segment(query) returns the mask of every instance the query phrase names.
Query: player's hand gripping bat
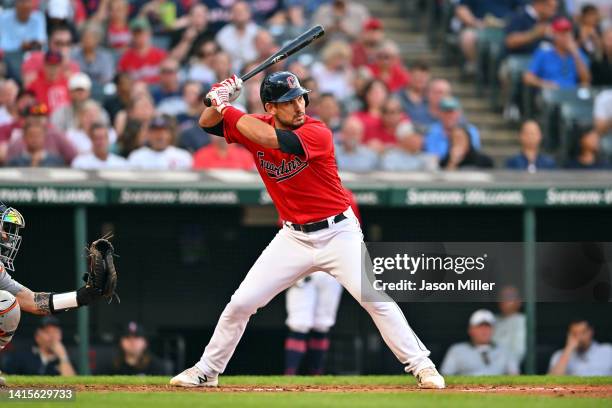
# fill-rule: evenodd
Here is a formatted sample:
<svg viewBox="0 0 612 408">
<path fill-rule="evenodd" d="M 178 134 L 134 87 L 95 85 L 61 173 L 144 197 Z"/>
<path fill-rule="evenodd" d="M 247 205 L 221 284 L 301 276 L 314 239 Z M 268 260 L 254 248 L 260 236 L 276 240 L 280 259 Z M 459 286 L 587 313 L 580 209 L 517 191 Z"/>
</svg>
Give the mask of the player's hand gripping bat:
<svg viewBox="0 0 612 408">
<path fill-rule="evenodd" d="M 278 51 L 263 62 L 247 73 L 240 77 L 243 82 L 244 82 L 273 65 L 285 59 L 299 51 L 311 43 L 318 38 L 324 35 L 324 28 L 318 24 L 307 31 L 284 46 Z M 211 102 L 209 98 L 205 98 L 204 102 L 207 106 L 211 106 Z"/>
</svg>

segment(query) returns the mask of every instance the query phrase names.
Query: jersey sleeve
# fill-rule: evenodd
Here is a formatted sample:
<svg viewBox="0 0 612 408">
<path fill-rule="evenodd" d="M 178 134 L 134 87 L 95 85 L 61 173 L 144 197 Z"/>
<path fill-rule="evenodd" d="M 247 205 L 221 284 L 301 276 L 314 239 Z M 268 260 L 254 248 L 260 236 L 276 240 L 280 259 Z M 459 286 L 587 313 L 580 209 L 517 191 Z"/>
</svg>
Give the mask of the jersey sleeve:
<svg viewBox="0 0 612 408">
<path fill-rule="evenodd" d="M 306 155 L 306 160 L 313 160 L 331 153 L 333 150 L 333 137 L 331 132 L 328 128 L 321 124 L 315 123 L 310 124 L 306 124 L 299 128 L 293 131 L 299 138 Z"/>
<path fill-rule="evenodd" d="M 15 295 L 24 288 L 23 286 L 12 278 L 5 269 L 1 263 L 0 266 L 0 290 L 3 290 Z"/>
</svg>

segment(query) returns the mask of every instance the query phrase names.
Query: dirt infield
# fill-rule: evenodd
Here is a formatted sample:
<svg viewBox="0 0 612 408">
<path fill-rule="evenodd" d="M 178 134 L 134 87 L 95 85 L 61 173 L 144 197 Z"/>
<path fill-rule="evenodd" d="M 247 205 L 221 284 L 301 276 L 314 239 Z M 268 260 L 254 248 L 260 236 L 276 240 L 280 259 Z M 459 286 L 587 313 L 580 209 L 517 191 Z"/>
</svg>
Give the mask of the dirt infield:
<svg viewBox="0 0 612 408">
<path fill-rule="evenodd" d="M 216 388 L 181 388 L 168 385 L 120 385 L 93 384 L 89 385 L 72 385 L 68 387 L 80 392 L 137 392 L 141 393 L 160 392 L 199 392 L 222 393 L 243 393 L 247 392 L 268 393 L 289 393 L 293 392 L 324 393 L 359 393 L 366 392 L 371 393 L 378 392 L 389 393 L 438 392 L 458 394 L 488 394 L 511 395 L 537 395 L 555 397 L 587 397 L 612 398 L 612 385 L 476 385 L 472 386 L 460 385 L 451 385 L 445 390 L 421 390 L 412 385 L 402 386 L 366 385 L 287 385 L 277 386 L 269 385 L 265 386 L 257 385 L 227 385 Z M 20 384 L 17 388 L 27 388 L 27 384 Z M 48 388 L 37 384 L 35 388 Z"/>
</svg>

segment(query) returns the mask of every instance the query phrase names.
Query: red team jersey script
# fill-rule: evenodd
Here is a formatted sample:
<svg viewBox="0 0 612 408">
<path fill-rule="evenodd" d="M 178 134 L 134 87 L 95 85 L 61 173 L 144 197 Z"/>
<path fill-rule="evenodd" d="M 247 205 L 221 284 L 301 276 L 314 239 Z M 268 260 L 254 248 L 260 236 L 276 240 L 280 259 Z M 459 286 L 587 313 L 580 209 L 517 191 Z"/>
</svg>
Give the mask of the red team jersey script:
<svg viewBox="0 0 612 408">
<path fill-rule="evenodd" d="M 332 132 L 321 122 L 306 115 L 305 124 L 293 131 L 300 139 L 305 155 L 302 156 L 283 152 L 279 149 L 266 148 L 251 141 L 240 133 L 237 128 L 224 121 L 224 135 L 228 143 L 240 143 L 253 155 L 257 168 L 282 219 L 293 223 L 302 224 L 318 221 L 343 212 L 349 207 L 350 202 L 339 178 L 335 159 Z M 272 115 L 256 115 L 250 115 L 274 127 L 274 119 Z"/>
</svg>

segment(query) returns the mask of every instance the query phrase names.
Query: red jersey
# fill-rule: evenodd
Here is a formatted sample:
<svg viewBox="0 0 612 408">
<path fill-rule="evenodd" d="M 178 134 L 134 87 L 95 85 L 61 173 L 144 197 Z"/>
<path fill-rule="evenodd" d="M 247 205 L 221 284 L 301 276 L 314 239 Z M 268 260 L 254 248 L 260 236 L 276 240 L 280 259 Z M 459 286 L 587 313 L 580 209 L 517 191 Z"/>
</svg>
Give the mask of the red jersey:
<svg viewBox="0 0 612 408">
<path fill-rule="evenodd" d="M 224 135 L 228 143 L 241 143 L 254 157 L 257 169 L 282 219 L 293 223 L 302 224 L 318 221 L 343 212 L 349 207 L 350 202 L 339 178 L 335 159 L 332 132 L 321 122 L 306 115 L 305 124 L 293 131 L 300 140 L 305 154 L 299 155 L 283 152 L 279 149 L 266 148 L 251 141 L 240 133 L 237 128 L 224 121 Z M 274 120 L 272 115 L 250 115 L 274 127 Z"/>
<path fill-rule="evenodd" d="M 49 110 L 49 114 L 51 114 L 60 107 L 69 104 L 70 100 L 68 88 L 68 80 L 65 76 L 61 75 L 55 80 L 51 81 L 47 79 L 44 70 L 39 72 L 39 73 L 35 80 L 28 86 L 28 90 L 33 91 L 38 102 L 47 104 Z"/>
<path fill-rule="evenodd" d="M 119 61 L 118 68 L 120 72 L 126 72 L 130 73 L 134 80 L 141 80 L 150 84 L 155 83 L 159 81 L 159 64 L 166 58 L 167 54 L 164 50 L 155 47 L 151 47 L 145 54 L 141 54 L 138 50 L 134 50 L 133 48 L 127 49 Z"/>
</svg>

